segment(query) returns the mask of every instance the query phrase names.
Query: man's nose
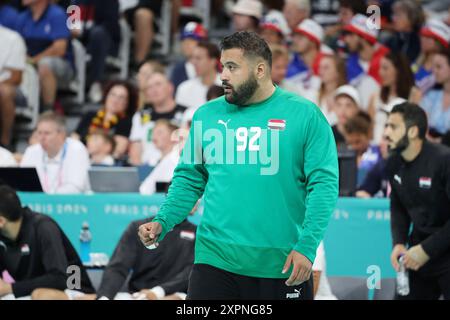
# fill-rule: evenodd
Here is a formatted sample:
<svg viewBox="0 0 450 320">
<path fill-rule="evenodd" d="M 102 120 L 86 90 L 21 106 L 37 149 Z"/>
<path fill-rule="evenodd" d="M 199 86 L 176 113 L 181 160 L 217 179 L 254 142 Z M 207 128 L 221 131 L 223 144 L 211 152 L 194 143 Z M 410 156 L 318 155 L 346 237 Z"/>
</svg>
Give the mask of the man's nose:
<svg viewBox="0 0 450 320">
<path fill-rule="evenodd" d="M 227 68 L 224 68 L 221 73 L 220 75 L 220 79 L 222 82 L 225 81 L 229 81 L 229 75 L 227 70 L 225 69 Z"/>
</svg>

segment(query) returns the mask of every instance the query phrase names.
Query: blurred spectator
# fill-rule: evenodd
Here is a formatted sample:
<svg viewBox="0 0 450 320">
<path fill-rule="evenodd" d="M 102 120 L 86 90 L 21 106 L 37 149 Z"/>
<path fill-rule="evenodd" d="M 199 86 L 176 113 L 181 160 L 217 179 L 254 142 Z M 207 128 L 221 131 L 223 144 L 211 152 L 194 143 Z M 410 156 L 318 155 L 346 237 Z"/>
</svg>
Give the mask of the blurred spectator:
<svg viewBox="0 0 450 320">
<path fill-rule="evenodd" d="M 208 42 L 200 42 L 193 52 L 192 62 L 194 65 L 197 77 L 186 81 L 180 84 L 176 93 L 175 99 L 178 104 L 191 108 L 197 109 L 206 102 L 206 94 L 210 86 L 214 84 L 221 85 L 220 76 L 218 72 L 218 62 L 220 58 L 220 51 L 216 45 Z"/>
<path fill-rule="evenodd" d="M 160 151 L 161 159 L 147 178 L 143 182 L 140 187 L 140 193 L 146 195 L 151 195 L 157 192 L 156 185 L 159 182 L 169 183 L 172 179 L 174 171 L 178 163 L 180 155 L 178 148 L 175 148 L 177 142 L 173 138 L 173 133 L 179 128 L 166 119 L 161 119 L 155 122 L 155 126 L 153 130 L 152 141 L 156 148 Z"/>
<path fill-rule="evenodd" d="M 337 123 L 332 127 L 333 132 L 336 142 L 338 148 L 345 147 L 346 141 L 344 136 L 345 132 L 345 126 L 349 119 L 353 118 L 360 110 L 360 98 L 358 93 L 356 89 L 349 85 L 345 85 L 338 88 L 335 93 L 334 100 L 334 111 L 336 115 L 337 119 Z"/>
<path fill-rule="evenodd" d="M 86 295 L 80 299 L 91 300 L 98 298 L 102 300 L 108 299 L 125 300 L 158 300 L 175 299 L 184 300 L 187 292 L 190 272 L 193 264 L 196 227 L 186 219 L 167 235 L 167 240 L 154 250 L 148 250 L 140 241 L 136 229 L 144 223 L 151 221 L 151 218 L 132 222 L 123 233 L 110 261 L 105 270 L 97 295 Z M 126 284 L 125 292 L 121 291 L 125 284 Z"/>
<path fill-rule="evenodd" d="M 91 161 L 91 165 L 96 166 L 111 166 L 115 165 L 115 160 L 113 156 L 113 153 L 115 149 L 115 142 L 114 137 L 102 131 L 97 131 L 90 134 L 87 139 L 87 148 Z"/>
<path fill-rule="evenodd" d="M 433 72 L 436 82 L 439 86 L 427 92 L 422 100 L 420 105 L 426 112 L 428 116 L 429 128 L 430 135 L 433 137 L 440 137 L 450 130 L 450 48 L 446 48 L 437 53 L 436 53 L 433 59 Z"/>
<path fill-rule="evenodd" d="M 12 153 L 8 151 L 8 150 L 1 147 L 0 148 L 0 167 L 13 167 L 17 166 L 17 163 Z"/>
<path fill-rule="evenodd" d="M 435 84 L 435 79 L 432 72 L 432 67 L 434 56 L 437 52 L 449 47 L 450 37 L 450 27 L 440 20 L 433 19 L 428 21 L 422 28 L 420 34 L 421 51 L 419 56 L 412 68 L 415 74 L 415 78 L 416 86 L 420 89 L 423 94 L 433 87 Z"/>
<path fill-rule="evenodd" d="M 165 73 L 165 67 L 161 63 L 156 60 L 148 60 L 141 65 L 138 72 L 137 77 L 137 81 L 139 92 L 139 97 L 138 110 L 141 110 L 148 102 L 145 97 L 146 95 L 146 90 L 148 81 L 151 75 L 156 72 L 161 73 Z"/>
<path fill-rule="evenodd" d="M 140 0 L 131 2 L 138 3 L 133 5 L 129 9 L 125 11 L 125 15 L 129 24 L 131 25 L 135 32 L 134 39 L 134 62 L 136 66 L 140 65 L 149 55 L 153 42 L 155 34 L 155 22 L 161 15 L 161 11 L 163 0 Z M 177 30 L 178 16 L 181 3 L 181 0 L 171 0 L 172 8 L 172 31 Z M 121 1 L 122 2 L 128 2 L 126 1 Z"/>
<path fill-rule="evenodd" d="M 148 79 L 146 91 L 146 100 L 148 104 L 133 116 L 132 123 L 132 129 L 130 135 L 131 144 L 129 154 L 129 160 L 131 164 L 136 165 L 147 164 L 154 167 L 161 157 L 159 150 L 155 147 L 152 141 L 152 135 L 155 122 L 160 119 L 172 120 L 176 123 L 181 124 L 183 116 L 186 108 L 176 104 L 173 95 L 174 89 L 172 84 L 165 74 L 156 72 Z"/>
<path fill-rule="evenodd" d="M 183 56 L 183 60 L 176 63 L 171 73 L 171 81 L 174 85 L 176 90 L 181 83 L 196 76 L 195 68 L 192 62 L 193 53 L 195 48 L 200 41 L 207 41 L 207 30 L 200 24 L 196 22 L 188 22 L 184 28 L 181 34 L 181 52 Z"/>
<path fill-rule="evenodd" d="M 351 23 L 344 27 L 344 40 L 350 54 L 347 60 L 347 77 L 350 84 L 356 87 L 361 97 L 361 107 L 367 111 L 369 97 L 367 93 L 374 92 L 378 89 L 378 83 L 380 82 L 379 67 L 381 58 L 390 50 L 377 42 L 378 31 L 373 28 L 369 28 L 366 23 L 367 17 L 358 13 L 352 18 Z"/>
<path fill-rule="evenodd" d="M 290 30 L 294 30 L 302 21 L 310 17 L 311 9 L 310 0 L 285 0 L 283 9 L 283 13 L 290 29 Z"/>
<path fill-rule="evenodd" d="M 295 83 L 301 93 L 309 89 L 317 89 L 319 85 L 319 79 L 317 78 L 319 66 L 320 60 L 323 56 L 321 52 L 321 43 L 323 39 L 323 28 L 316 22 L 310 19 L 305 19 L 297 27 L 293 29 L 292 44 L 293 57 L 288 67 L 287 75 L 287 79 Z"/>
<path fill-rule="evenodd" d="M 18 19 L 16 28 L 25 40 L 27 46 L 28 60 L 32 64 L 36 65 L 39 73 L 43 106 L 43 110 L 48 110 L 53 109 L 55 102 L 58 87 L 67 87 L 72 79 L 74 74 L 72 53 L 70 43 L 71 34 L 67 26 L 67 16 L 63 9 L 49 0 L 23 0 L 23 3 L 28 9 L 21 13 Z"/>
<path fill-rule="evenodd" d="M 88 181 L 89 155 L 84 145 L 80 142 L 71 138 L 67 138 L 65 122 L 64 118 L 51 112 L 46 112 L 41 115 L 37 125 L 37 132 L 40 143 L 27 148 L 24 155 L 21 163 L 21 167 L 36 167 L 42 187 L 45 192 L 51 194 L 72 194 L 83 193 L 89 190 Z"/>
<path fill-rule="evenodd" d="M 263 8 L 262 3 L 258 0 L 239 0 L 234 6 L 232 10 L 233 16 L 233 27 L 234 31 L 258 31 L 259 24 L 261 19 L 263 15 Z"/>
<path fill-rule="evenodd" d="M 354 150 L 356 152 L 358 169 L 357 186 L 360 187 L 368 173 L 381 158 L 381 153 L 378 145 L 370 145 L 372 125 L 370 116 L 361 110 L 358 114 L 348 120 L 344 127 L 344 134 L 346 142 L 350 149 Z"/>
<path fill-rule="evenodd" d="M 0 269 L 7 271 L 11 278 L 9 283 L 0 277 L 0 300 L 4 298 L 13 300 L 28 297 L 34 300 L 43 300 L 51 297 L 45 293 L 50 292 L 62 299 L 67 299 L 77 291 L 67 289 L 69 266 L 78 268 L 77 288 L 82 292 L 89 294 L 95 292 L 88 275 L 75 249 L 60 226 L 51 218 L 47 215 L 34 212 L 27 208 L 23 208 L 20 199 L 12 188 L 5 186 L 0 186 L 0 244 L 4 247 L 0 251 Z"/>
<path fill-rule="evenodd" d="M 263 39 L 270 45 L 276 44 L 281 45 L 285 43 L 286 37 L 290 36 L 291 31 L 288 26 L 284 16 L 280 11 L 272 10 L 265 15 L 262 20 L 260 26 L 260 34 Z"/>
<path fill-rule="evenodd" d="M 298 94 L 300 94 L 299 90 L 294 83 L 286 79 L 287 72 L 289 63 L 289 53 L 287 48 L 283 46 L 279 45 L 271 45 L 272 59 L 272 67 L 271 74 L 273 83 L 288 91 Z"/>
<path fill-rule="evenodd" d="M 336 296 L 332 293 L 330 285 L 328 281 L 326 270 L 326 262 L 324 245 L 322 240 L 319 245 L 314 263 L 312 267 L 312 271 L 314 279 L 313 284 L 314 282 L 314 300 L 337 300 Z"/>
<path fill-rule="evenodd" d="M 18 12 L 13 6 L 9 5 L 10 0 L 0 0 L 0 26 L 2 26 L 9 29 L 14 30 L 18 19 L 19 14 Z"/>
<path fill-rule="evenodd" d="M 387 40 L 386 44 L 392 51 L 404 53 L 412 63 L 416 60 L 420 52 L 420 45 L 419 32 L 425 20 L 424 13 L 420 4 L 414 0 L 398 0 L 393 4 L 392 9 L 393 11 L 392 16 L 394 31 L 395 31 L 394 35 Z"/>
<path fill-rule="evenodd" d="M 382 137 L 387 117 L 394 105 L 407 100 L 414 102 L 419 102 L 421 98 L 419 89 L 414 86 L 414 78 L 407 58 L 404 54 L 391 51 L 381 59 L 380 68 L 381 90 L 377 93 L 372 94 L 369 103 L 369 115 L 375 120 L 374 127 L 373 139 L 375 143 L 379 143 Z"/>
<path fill-rule="evenodd" d="M 224 95 L 224 90 L 222 86 L 214 85 L 213 85 L 208 89 L 207 96 L 207 101 L 209 101 L 220 97 Z"/>
<path fill-rule="evenodd" d="M 87 78 L 87 87 L 90 88 L 89 95 L 90 100 L 95 103 L 99 103 L 102 97 L 101 84 L 105 79 L 106 59 L 108 55 L 116 56 L 121 38 L 119 20 L 119 4 L 118 0 L 109 0 L 107 6 L 104 1 L 96 0 L 71 0 L 72 5 L 78 5 L 81 11 L 81 30 L 73 30 L 72 34 L 80 39 L 85 45 L 90 56 Z"/>
<path fill-rule="evenodd" d="M 319 106 L 319 107 L 324 114 L 331 126 L 337 123 L 337 117 L 333 110 L 335 93 L 338 88 L 346 84 L 346 74 L 345 61 L 337 56 L 324 56 L 321 60 L 319 66 L 319 77 L 321 81 L 319 90 L 311 90 L 304 96 Z"/>
<path fill-rule="evenodd" d="M 132 117 L 136 111 L 137 107 L 137 92 L 135 86 L 126 81 L 118 80 L 112 82 L 105 88 L 103 102 L 103 106 L 97 111 L 88 112 L 80 121 L 76 130 L 72 137 L 76 139 L 80 139 L 83 143 L 86 143 L 88 136 L 99 129 L 113 136 L 116 142 L 116 146 L 113 154 L 116 159 L 120 159 L 127 153 L 129 145 L 129 137 L 132 125 Z"/>
<path fill-rule="evenodd" d="M 325 27 L 325 41 L 329 46 L 335 50 L 345 50 L 345 45 L 342 32 L 344 26 L 350 24 L 353 17 L 357 14 L 365 14 L 367 5 L 365 0 L 339 0 L 338 16 L 338 20 L 336 24 Z"/>
<path fill-rule="evenodd" d="M 16 98 L 21 94 L 18 89 L 18 87 L 22 81 L 22 73 L 25 68 L 26 60 L 26 48 L 24 42 L 19 34 L 9 29 L 0 26 L 0 36 L 2 48 L 0 51 L 0 145 L 8 147 L 11 142 L 11 137 L 15 116 Z"/>
<path fill-rule="evenodd" d="M 381 156 L 376 164 L 372 168 L 368 173 L 363 182 L 356 193 L 356 197 L 361 198 L 384 197 L 388 197 L 388 186 L 389 180 L 388 173 L 386 169 L 386 164 L 388 156 L 389 156 L 388 151 L 387 141 L 384 137 L 379 145 Z"/>
</svg>

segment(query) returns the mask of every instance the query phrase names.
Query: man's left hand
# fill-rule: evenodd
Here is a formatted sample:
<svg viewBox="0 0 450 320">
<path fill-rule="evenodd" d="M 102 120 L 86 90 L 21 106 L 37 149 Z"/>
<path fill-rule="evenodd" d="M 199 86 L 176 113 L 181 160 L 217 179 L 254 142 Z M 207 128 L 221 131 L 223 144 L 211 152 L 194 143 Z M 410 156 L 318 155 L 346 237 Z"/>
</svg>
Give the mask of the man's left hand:
<svg viewBox="0 0 450 320">
<path fill-rule="evenodd" d="M 415 246 L 414 246 L 409 249 L 404 256 L 404 265 L 409 269 L 416 271 L 420 269 L 424 264 L 428 262 L 430 258 L 427 253 L 423 250 L 423 248 L 420 244 Z"/>
<path fill-rule="evenodd" d="M 286 282 L 286 286 L 297 286 L 310 279 L 312 270 L 312 263 L 303 255 L 297 251 L 293 250 L 289 255 L 287 259 L 282 272 L 283 274 L 287 272 L 293 263 L 293 270 L 290 276 Z"/>
<path fill-rule="evenodd" d="M 12 293 L 12 289 L 11 285 L 7 283 L 1 278 L 0 279 L 0 298 L 1 298 L 7 295 Z"/>
</svg>

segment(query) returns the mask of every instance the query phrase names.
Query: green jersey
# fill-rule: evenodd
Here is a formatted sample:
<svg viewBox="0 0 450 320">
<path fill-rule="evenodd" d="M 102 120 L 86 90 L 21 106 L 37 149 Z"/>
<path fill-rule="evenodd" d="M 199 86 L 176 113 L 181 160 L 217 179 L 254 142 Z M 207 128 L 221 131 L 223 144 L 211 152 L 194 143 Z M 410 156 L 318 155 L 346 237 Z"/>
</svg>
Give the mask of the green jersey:
<svg viewBox="0 0 450 320">
<path fill-rule="evenodd" d="M 296 250 L 313 262 L 338 197 L 338 167 L 336 146 L 331 128 L 319 108 L 306 99 L 287 92 L 277 87 L 272 96 L 262 102 L 244 107 L 240 107 L 229 103 L 222 97 L 209 102 L 197 110 L 194 116 L 190 133 L 174 175 L 167 198 L 155 219 L 164 228 L 159 241 L 177 224 L 184 220 L 200 197 L 204 196 L 204 211 L 197 232 L 195 252 L 195 263 L 204 263 L 240 275 L 263 278 L 287 278 L 291 273 L 281 274 L 287 257 L 292 250 Z"/>
</svg>

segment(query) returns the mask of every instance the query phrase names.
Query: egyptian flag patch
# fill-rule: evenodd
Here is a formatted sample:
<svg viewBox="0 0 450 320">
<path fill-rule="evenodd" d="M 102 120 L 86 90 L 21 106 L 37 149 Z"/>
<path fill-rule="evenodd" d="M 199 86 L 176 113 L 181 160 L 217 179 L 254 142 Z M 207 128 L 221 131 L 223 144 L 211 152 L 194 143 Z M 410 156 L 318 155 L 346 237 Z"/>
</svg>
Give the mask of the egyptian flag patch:
<svg viewBox="0 0 450 320">
<path fill-rule="evenodd" d="M 180 233 L 180 237 L 181 239 L 190 240 L 195 240 L 195 234 L 194 232 L 182 230 Z"/>
<path fill-rule="evenodd" d="M 421 188 L 426 189 L 430 189 L 432 185 L 432 179 L 429 177 L 420 177 L 419 182 L 420 189 Z"/>
<path fill-rule="evenodd" d="M 270 119 L 268 123 L 268 128 L 272 130 L 278 130 L 282 131 L 285 130 L 286 126 L 286 120 L 274 119 Z"/>
</svg>

